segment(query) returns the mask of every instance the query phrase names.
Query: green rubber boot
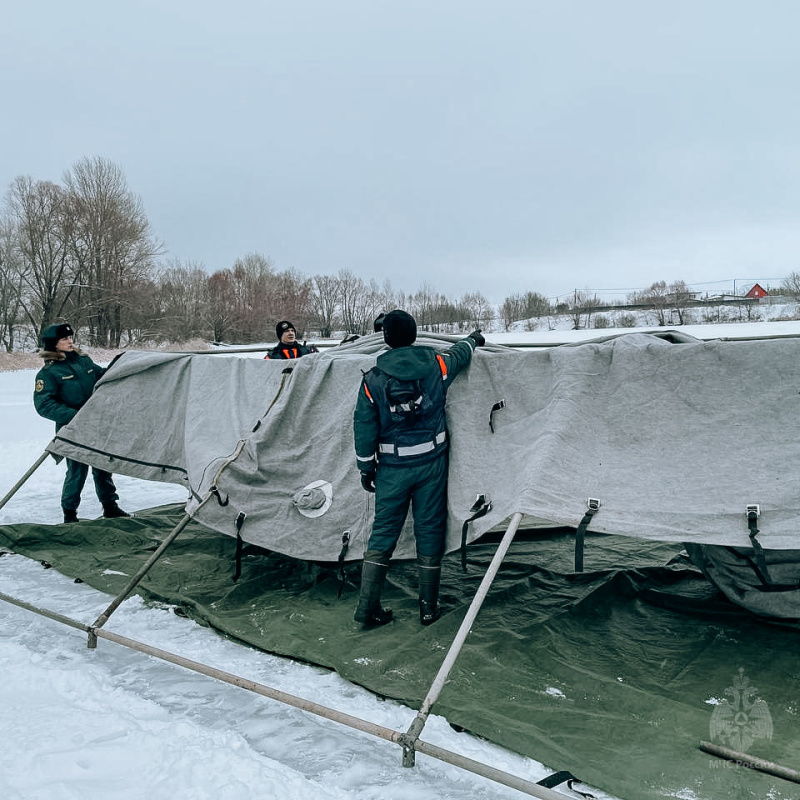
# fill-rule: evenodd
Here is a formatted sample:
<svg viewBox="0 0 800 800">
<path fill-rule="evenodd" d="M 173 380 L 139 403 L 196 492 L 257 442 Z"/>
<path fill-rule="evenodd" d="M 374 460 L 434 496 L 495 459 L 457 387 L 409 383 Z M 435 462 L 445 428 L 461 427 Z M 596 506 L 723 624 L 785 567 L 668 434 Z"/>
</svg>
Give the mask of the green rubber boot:
<svg viewBox="0 0 800 800">
<path fill-rule="evenodd" d="M 441 558 L 418 556 L 420 623 L 424 626 L 430 625 L 441 617 L 441 612 L 438 601 L 441 573 Z"/>
<path fill-rule="evenodd" d="M 359 600 L 354 616 L 355 621 L 361 623 L 366 629 L 385 625 L 392 621 L 393 615 L 391 609 L 385 609 L 381 607 L 381 595 L 388 569 L 388 554 L 378 551 L 367 551 L 363 562 L 361 586 Z"/>
</svg>

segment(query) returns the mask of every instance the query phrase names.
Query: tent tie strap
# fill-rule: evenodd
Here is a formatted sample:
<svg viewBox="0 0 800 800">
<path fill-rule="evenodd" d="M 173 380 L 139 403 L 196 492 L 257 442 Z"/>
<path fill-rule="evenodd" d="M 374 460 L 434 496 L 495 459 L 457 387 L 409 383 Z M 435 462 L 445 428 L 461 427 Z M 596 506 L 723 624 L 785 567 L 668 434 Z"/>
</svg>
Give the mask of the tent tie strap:
<svg viewBox="0 0 800 800">
<path fill-rule="evenodd" d="M 554 788 L 565 782 L 568 788 L 576 794 L 588 800 L 594 800 L 595 795 L 575 788 L 574 783 L 582 783 L 582 781 L 574 776 L 571 772 L 564 770 L 549 775 L 536 783 L 545 788 Z"/>
<path fill-rule="evenodd" d="M 769 573 L 763 548 L 756 538 L 760 531 L 757 526 L 757 521 L 760 514 L 760 506 L 757 504 L 751 504 L 746 506 L 746 515 L 749 531 L 749 538 L 754 552 L 755 562 L 754 566 L 759 577 L 765 587 L 772 587 L 774 585 Z"/>
<path fill-rule="evenodd" d="M 241 534 L 241 530 L 247 515 L 245 512 L 240 512 L 235 519 L 236 535 L 235 566 L 233 581 L 236 582 L 241 575 L 241 567 L 243 544 L 243 540 Z"/>
<path fill-rule="evenodd" d="M 505 408 L 506 407 L 506 403 L 505 399 L 501 399 L 501 400 L 493 404 L 490 411 L 489 422 L 490 431 L 493 433 L 495 432 L 493 422 L 493 416 L 495 412 Z"/>
<path fill-rule="evenodd" d="M 574 572 L 583 572 L 584 566 L 584 554 L 585 534 L 593 517 L 599 510 L 601 504 L 599 500 L 595 498 L 589 498 L 587 501 L 587 510 L 579 524 L 576 530 L 574 568 Z"/>
<path fill-rule="evenodd" d="M 492 502 L 486 498 L 485 494 L 478 494 L 475 501 L 470 509 L 471 516 L 462 524 L 461 549 L 461 564 L 463 572 L 467 573 L 467 565 L 466 550 L 468 529 L 471 522 L 487 514 L 492 508 Z"/>
<path fill-rule="evenodd" d="M 260 419 L 256 421 L 250 432 L 256 432 L 260 427 L 264 418 L 265 418 L 277 401 L 285 387 L 286 383 L 294 368 L 293 366 L 288 366 L 283 369 L 281 373 L 281 382 L 275 396 Z"/>
<path fill-rule="evenodd" d="M 222 507 L 227 506 L 229 502 L 229 495 L 226 495 L 224 501 L 218 488 L 216 484 L 211 486 L 209 490 L 210 494 L 216 497 L 219 505 Z"/>
<path fill-rule="evenodd" d="M 350 530 L 346 529 L 342 534 L 341 540 L 342 546 L 337 560 L 339 566 L 340 584 L 338 592 L 337 599 L 341 599 L 346 582 L 345 563 L 345 558 L 349 547 L 350 537 Z"/>
</svg>

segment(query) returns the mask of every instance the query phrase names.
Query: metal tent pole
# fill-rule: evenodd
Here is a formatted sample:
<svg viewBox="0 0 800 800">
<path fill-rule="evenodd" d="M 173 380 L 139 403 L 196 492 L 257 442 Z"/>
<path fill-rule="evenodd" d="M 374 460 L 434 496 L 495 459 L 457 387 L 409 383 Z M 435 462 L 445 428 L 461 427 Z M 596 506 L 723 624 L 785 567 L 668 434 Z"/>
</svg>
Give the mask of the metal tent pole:
<svg viewBox="0 0 800 800">
<path fill-rule="evenodd" d="M 187 513 L 178 524 L 168 535 L 147 561 L 136 573 L 120 593 L 97 619 L 90 628 L 87 646 L 91 649 L 97 648 L 97 629 L 101 628 L 162 555 L 167 548 L 185 528 L 192 519 L 192 515 Z M 210 490 L 197 507 L 198 511 L 213 494 Z"/>
<path fill-rule="evenodd" d="M 508 527 L 486 572 L 434 681 L 416 717 L 401 741 L 404 751 L 403 766 L 413 766 L 415 762 L 415 751 L 419 736 L 430 714 L 432 707 L 438 698 L 461 650 L 493 581 L 516 533 L 523 516 L 521 512 L 516 512 L 512 517 Z"/>
<path fill-rule="evenodd" d="M 405 734 L 277 689 L 155 647 L 146 643 L 98 628 L 95 636 L 134 650 L 301 710 L 402 746 Z M 418 739 L 415 746 L 418 752 L 514 789 L 540 800 L 564 800 L 564 795 L 551 789 L 433 744 Z M 1 600 L 69 626 L 93 634 L 93 628 L 68 617 L 30 604 L 0 592 Z"/>
<path fill-rule="evenodd" d="M 97 648 L 97 635 L 96 630 L 102 627 L 113 613 L 161 556 L 166 549 L 189 523 L 192 518 L 191 514 L 187 513 L 178 525 L 174 528 L 148 560 L 132 578 L 122 591 L 90 628 L 87 646 L 91 649 Z M 240 439 L 231 455 L 227 457 L 218 470 L 211 486 L 194 511 L 195 515 L 211 497 L 215 496 L 219 498 L 218 483 L 222 474 L 239 456 L 247 441 L 246 439 Z M 294 367 L 284 368 L 280 385 L 274 399 L 263 416 L 267 415 L 283 390 Z"/>
<path fill-rule="evenodd" d="M 0 501 L 0 509 L 9 501 L 46 459 L 49 455 L 49 451 L 44 451 L 34 464 L 26 472 Z"/>
</svg>

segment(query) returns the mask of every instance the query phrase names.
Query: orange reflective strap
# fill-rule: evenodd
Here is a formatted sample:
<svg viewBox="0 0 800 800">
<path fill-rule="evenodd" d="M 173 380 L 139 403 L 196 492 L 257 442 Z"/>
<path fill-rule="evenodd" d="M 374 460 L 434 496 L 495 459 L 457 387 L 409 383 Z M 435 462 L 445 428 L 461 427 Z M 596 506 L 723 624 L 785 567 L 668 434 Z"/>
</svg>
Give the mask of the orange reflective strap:
<svg viewBox="0 0 800 800">
<path fill-rule="evenodd" d="M 440 369 L 442 373 L 443 380 L 447 378 L 447 367 L 442 355 L 436 353 L 436 358 L 439 364 Z"/>
<path fill-rule="evenodd" d="M 364 380 L 363 384 L 366 395 L 369 400 L 374 403 L 374 401 L 365 381 Z"/>
</svg>

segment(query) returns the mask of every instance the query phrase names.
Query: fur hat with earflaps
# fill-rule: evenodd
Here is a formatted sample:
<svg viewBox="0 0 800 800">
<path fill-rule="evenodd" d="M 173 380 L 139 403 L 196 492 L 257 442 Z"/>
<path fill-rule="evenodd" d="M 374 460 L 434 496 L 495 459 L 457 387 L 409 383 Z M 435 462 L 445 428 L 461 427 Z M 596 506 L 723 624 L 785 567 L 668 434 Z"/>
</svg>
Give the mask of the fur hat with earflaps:
<svg viewBox="0 0 800 800">
<path fill-rule="evenodd" d="M 68 323 L 53 324 L 43 331 L 41 338 L 42 349 L 46 351 L 55 351 L 58 340 L 74 335 L 74 331 Z"/>
</svg>

